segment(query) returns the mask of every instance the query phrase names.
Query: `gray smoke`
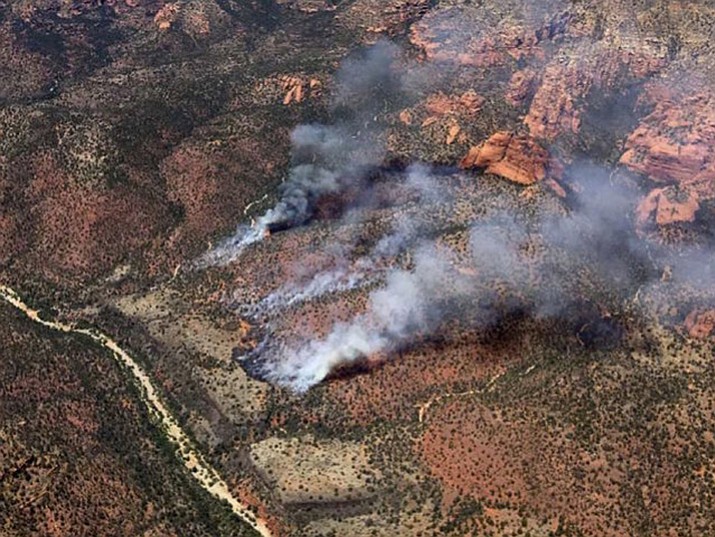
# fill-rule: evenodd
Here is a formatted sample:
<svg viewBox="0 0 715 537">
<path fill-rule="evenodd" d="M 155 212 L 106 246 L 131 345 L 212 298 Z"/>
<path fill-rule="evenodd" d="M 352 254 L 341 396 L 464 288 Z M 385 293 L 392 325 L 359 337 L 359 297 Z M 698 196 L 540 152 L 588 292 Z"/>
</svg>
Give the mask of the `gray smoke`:
<svg viewBox="0 0 715 537">
<path fill-rule="evenodd" d="M 469 230 L 468 257 L 459 259 L 448 249 L 408 231 L 416 229 L 413 221 L 405 218 L 392 232 L 381 239 L 370 255 L 363 259 L 362 267 L 374 264 L 384 255 L 395 255 L 406 250 L 411 253 L 411 266 L 388 271 L 381 286 L 371 292 L 366 310 L 351 321 L 336 323 L 325 338 L 278 349 L 264 359 L 262 374 L 269 381 L 302 392 L 317 384 L 336 368 L 378 354 L 388 354 L 433 333 L 451 321 L 466 323 L 474 329 L 489 327 L 517 308 L 526 309 L 538 318 L 566 318 L 573 306 L 592 291 L 574 274 L 587 270 L 604 296 L 629 297 L 640 287 L 660 280 L 667 264 L 674 278 L 710 284 L 715 283 L 704 253 L 673 256 L 636 237 L 632 220 L 637 191 L 610 181 L 608 171 L 589 165 L 579 165 L 573 172 L 577 188 L 569 212 L 559 217 L 544 217 L 534 221 L 508 214 L 498 214 L 483 222 L 473 224 Z M 439 191 L 427 168 L 412 168 L 405 183 L 419 184 L 426 199 Z M 534 246 L 564 254 L 547 263 L 535 261 L 530 253 Z M 534 280 L 533 270 L 546 272 L 541 278 Z M 508 299 L 517 296 L 521 297 L 517 303 Z"/>
<path fill-rule="evenodd" d="M 309 342 L 297 349 L 287 349 L 264 366 L 264 374 L 268 380 L 300 392 L 305 391 L 322 380 L 336 367 L 373 354 L 391 349 L 417 333 L 430 331 L 440 319 L 440 313 L 434 302 L 434 297 L 446 287 L 443 280 L 449 273 L 449 263 L 433 251 L 433 247 L 425 246 L 415 251 L 415 265 L 413 270 L 396 270 L 387 276 L 385 286 L 371 293 L 368 311 L 348 323 L 336 323 L 326 339 Z"/>
<path fill-rule="evenodd" d="M 280 186 L 280 200 L 251 226 L 240 226 L 234 234 L 205 255 L 200 262 L 201 266 L 226 264 L 236 260 L 247 246 L 263 239 L 272 230 L 289 228 L 305 224 L 312 216 L 317 202 L 322 195 L 339 193 L 349 187 L 360 185 L 369 171 L 384 160 L 385 148 L 381 138 L 382 130 L 376 123 L 376 114 L 390 97 L 398 94 L 401 83 L 398 48 L 388 41 L 381 41 L 359 54 L 344 61 L 336 76 L 336 89 L 332 103 L 333 113 L 341 116 L 342 120 L 332 125 L 312 124 L 296 126 L 291 135 L 292 165 L 285 182 Z"/>
<path fill-rule="evenodd" d="M 637 237 L 632 214 L 640 192 L 630 181 L 599 165 L 582 163 L 571 167 L 564 182 L 572 186 L 564 215 L 550 213 L 498 215 L 468 226 L 468 253 L 460 255 L 429 239 L 422 219 L 415 213 L 405 216 L 398 212 L 391 231 L 378 240 L 370 252 L 356 261 L 337 263 L 334 270 L 322 271 L 301 282 L 290 282 L 259 305 L 264 311 L 283 308 L 325 294 L 383 282 L 371 291 L 365 311 L 347 322 L 336 322 L 323 339 L 263 346 L 259 364 L 261 377 L 301 393 L 322 380 L 336 368 L 378 354 L 390 353 L 441 329 L 447 323 L 458 321 L 476 329 L 492 325 L 513 311 L 526 309 L 533 317 L 567 319 L 575 303 L 598 296 L 599 308 L 609 309 L 662 279 L 666 266 L 672 282 L 695 282 L 700 289 L 713 288 L 712 247 L 672 251 Z M 249 243 L 261 239 L 273 226 L 289 227 L 309 222 L 319 197 L 363 184 L 366 170 L 381 163 L 385 155 L 381 129 L 374 117 L 398 92 L 422 92 L 431 83 L 422 75 L 430 69 L 397 70 L 398 50 L 384 41 L 360 56 L 346 61 L 338 74 L 334 105 L 343 119 L 336 125 L 312 125 L 297 127 L 292 136 L 294 166 L 281 190 L 281 199 L 251 228 L 236 235 L 217 256 L 231 260 Z M 443 189 L 429 168 L 415 164 L 406 171 L 402 185 L 417 193 L 424 213 L 429 205 L 447 202 Z M 354 222 L 365 218 L 367 207 L 356 207 L 349 215 Z M 409 258 L 400 268 L 390 268 L 386 260 L 402 256 Z M 549 252 L 546 261 L 536 259 L 535 249 Z M 342 244 L 347 255 L 353 244 Z M 588 273 L 585 283 L 578 278 Z"/>
<path fill-rule="evenodd" d="M 371 292 L 366 311 L 349 322 L 336 323 L 326 338 L 307 342 L 297 347 L 285 347 L 264 358 L 262 374 L 267 380 L 302 392 L 324 379 L 336 367 L 379 353 L 392 351 L 421 335 L 428 335 L 450 318 L 456 304 L 475 298 L 478 291 L 471 277 L 457 270 L 457 261 L 444 249 L 421 237 L 417 217 L 398 217 L 391 231 L 380 239 L 370 253 L 355 264 L 361 270 L 353 275 L 375 274 L 385 259 L 409 252 L 411 260 L 409 268 L 388 270 L 380 287 Z M 526 236 L 510 217 L 505 216 L 497 222 L 474 228 L 471 233 L 471 265 L 479 265 L 487 277 L 515 274 L 516 259 L 514 253 L 516 242 Z M 421 210 L 446 200 L 446 196 L 427 166 L 415 163 L 406 170 L 403 186 L 418 195 Z M 323 282 L 345 281 L 344 267 L 331 273 L 320 273 L 303 288 L 303 293 L 310 293 Z"/>
<path fill-rule="evenodd" d="M 336 84 L 337 90 L 334 97 L 334 106 L 347 106 L 358 116 L 362 119 L 368 119 L 371 114 L 378 110 L 381 104 L 390 100 L 403 89 L 403 81 L 404 73 L 399 64 L 400 58 L 400 49 L 392 42 L 385 40 L 381 40 L 376 43 L 356 56 L 350 57 L 343 61 L 336 77 Z"/>
<path fill-rule="evenodd" d="M 400 217 L 395 220 L 392 231 L 381 238 L 375 245 L 369 255 L 360 257 L 353 262 L 348 259 L 350 252 L 356 244 L 345 241 L 325 248 L 331 255 L 333 262 L 330 270 L 321 270 L 311 274 L 303 274 L 300 279 L 286 283 L 259 302 L 255 307 L 246 309 L 246 313 L 253 316 L 271 313 L 328 294 L 356 289 L 373 284 L 387 272 L 386 262 L 401 253 L 420 237 L 420 229 L 410 217 Z M 445 196 L 432 176 L 430 167 L 421 163 L 414 163 L 407 168 L 401 185 L 406 193 L 416 195 L 419 199 L 422 207 L 445 201 Z M 354 226 L 362 223 L 368 211 L 369 196 L 365 205 L 358 205 L 344 215 L 342 220 Z"/>
<path fill-rule="evenodd" d="M 300 162 L 291 169 L 288 179 L 282 186 L 280 201 L 262 217 L 258 221 L 258 228 L 266 229 L 273 224 L 282 224 L 288 227 L 293 227 L 305 223 L 310 217 L 315 203 L 320 196 L 341 190 L 348 178 L 354 171 L 349 169 L 349 164 L 339 164 L 341 156 L 349 152 L 351 140 L 349 134 L 336 128 L 322 125 L 303 125 L 296 128 L 291 135 L 294 159 Z"/>
<path fill-rule="evenodd" d="M 336 323 L 325 339 L 308 342 L 297 348 L 285 348 L 277 355 L 264 364 L 264 376 L 271 382 L 302 392 L 323 380 L 335 368 L 378 353 L 389 353 L 423 336 L 429 335 L 459 311 L 459 303 L 477 304 L 485 297 L 494 302 L 491 293 L 478 286 L 474 275 L 466 274 L 458 270 L 457 261 L 447 252 L 432 242 L 420 242 L 412 253 L 412 266 L 408 269 L 397 269 L 389 272 L 383 285 L 370 294 L 367 311 L 348 322 Z M 525 238 L 524 232 L 511 218 L 505 217 L 498 223 L 474 227 L 470 234 L 470 265 L 477 270 L 482 278 L 507 278 L 511 275 L 520 275 L 517 249 L 520 238 Z M 494 321 L 496 312 L 483 304 L 480 308 L 479 322 L 486 325 Z M 519 277 L 510 284 L 517 286 L 526 284 Z"/>
</svg>

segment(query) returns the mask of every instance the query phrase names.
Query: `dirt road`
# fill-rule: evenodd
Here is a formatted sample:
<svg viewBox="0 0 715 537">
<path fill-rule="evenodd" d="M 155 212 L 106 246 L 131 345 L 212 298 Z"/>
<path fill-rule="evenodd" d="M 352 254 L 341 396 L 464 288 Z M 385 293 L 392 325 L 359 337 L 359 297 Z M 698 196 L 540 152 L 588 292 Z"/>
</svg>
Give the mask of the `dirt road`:
<svg viewBox="0 0 715 537">
<path fill-rule="evenodd" d="M 204 459 L 162 401 L 148 375 L 133 358 L 108 336 L 94 329 L 78 328 L 70 324 L 45 320 L 40 317 L 38 312 L 24 303 L 14 290 L 4 285 L 0 285 L 0 298 L 24 313 L 28 318 L 48 328 L 67 333 L 79 334 L 90 338 L 103 347 L 111 351 L 114 356 L 131 374 L 141 389 L 141 397 L 148 409 L 160 422 L 164 433 L 177 448 L 177 454 L 193 478 L 206 490 L 215 497 L 229 503 L 234 513 L 253 528 L 263 537 L 273 537 L 264 520 L 258 518 L 250 511 L 249 507 L 241 502 L 233 495 L 215 469 Z"/>
</svg>

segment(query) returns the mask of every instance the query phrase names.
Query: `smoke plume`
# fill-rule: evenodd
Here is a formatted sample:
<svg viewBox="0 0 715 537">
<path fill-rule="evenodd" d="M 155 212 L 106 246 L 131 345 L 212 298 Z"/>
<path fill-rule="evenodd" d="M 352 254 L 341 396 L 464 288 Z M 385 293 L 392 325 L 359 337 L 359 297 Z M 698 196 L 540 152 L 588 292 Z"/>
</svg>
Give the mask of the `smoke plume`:
<svg viewBox="0 0 715 537">
<path fill-rule="evenodd" d="M 321 381 L 335 369 L 377 354 L 390 354 L 436 332 L 450 322 L 459 322 L 475 330 L 493 325 L 516 310 L 529 311 L 533 317 L 566 319 L 588 291 L 581 288 L 583 281 L 574 277 L 575 272 L 588 269 L 593 275 L 593 285 L 602 291 L 605 301 L 610 293 L 616 297 L 631 296 L 639 288 L 659 281 L 666 264 L 674 277 L 699 281 L 712 276 L 700 258 L 690 255 L 684 259 L 672 255 L 637 237 L 632 221 L 637 191 L 610 181 L 608 172 L 591 164 L 574 166 L 571 180 L 577 188 L 570 201 L 570 210 L 558 218 L 544 214 L 534 222 L 523 215 L 499 213 L 468 228 L 468 254 L 459 258 L 448 248 L 407 231 L 417 229 L 414 219 L 401 219 L 394 230 L 380 239 L 370 254 L 361 260 L 362 270 L 376 265 L 383 256 L 409 252 L 411 261 L 407 267 L 388 270 L 381 285 L 370 293 L 366 310 L 348 322 L 336 322 L 325 338 L 270 349 L 262 356 L 256 374 L 269 381 L 301 393 Z M 427 168 L 420 167 L 409 170 L 405 183 L 418 184 L 425 195 L 423 203 L 439 191 Z M 564 254 L 559 264 L 539 262 L 533 255 L 534 247 Z M 535 281 L 534 269 L 547 272 Z M 314 289 L 314 282 L 305 287 L 305 292 Z"/>
<path fill-rule="evenodd" d="M 201 262 L 202 266 L 227 264 L 238 258 L 246 247 L 261 240 L 271 231 L 282 230 L 305 224 L 313 215 L 316 203 L 321 196 L 339 192 L 351 186 L 360 186 L 368 172 L 383 161 L 385 153 L 384 145 L 381 141 L 381 130 L 376 123 L 375 114 L 382 103 L 399 92 L 400 76 L 396 64 L 398 60 L 398 48 L 390 42 L 381 41 L 355 57 L 347 59 L 336 74 L 336 90 L 332 105 L 334 112 L 342 117 L 341 121 L 333 125 L 312 124 L 296 126 L 291 135 L 292 165 L 287 178 L 280 188 L 280 200 L 254 223 L 253 227 L 240 226 L 235 234 L 206 254 Z"/>
<path fill-rule="evenodd" d="M 449 274 L 449 266 L 446 260 L 435 254 L 431 247 L 425 246 L 415 253 L 415 265 L 412 271 L 402 270 L 394 271 L 387 275 L 385 286 L 371 293 L 368 312 L 357 317 L 352 322 L 335 324 L 327 338 L 317 341 L 312 341 L 297 349 L 283 349 L 282 353 L 264 365 L 263 373 L 268 380 L 300 392 L 304 391 L 322 380 L 337 366 L 380 352 L 389 350 L 417 333 L 430 331 L 440 320 L 440 311 L 434 299 L 440 291 L 446 288 L 443 281 Z"/>
<path fill-rule="evenodd" d="M 260 377 L 299 392 L 307 391 L 337 368 L 379 354 L 389 354 L 456 322 L 476 330 L 493 325 L 515 311 L 526 311 L 535 318 L 567 319 L 584 295 L 598 296 L 596 307 L 607 317 L 608 309 L 661 280 L 666 267 L 671 281 L 695 282 L 701 288 L 713 287 L 715 278 L 708 262 L 713 250 L 710 246 L 680 252 L 656 245 L 637 235 L 632 217 L 640 192 L 633 181 L 610 168 L 582 162 L 570 166 L 564 179 L 569 191 L 562 212 L 535 209 L 507 214 L 485 208 L 489 218 L 473 218 L 458 230 L 467 236 L 466 252 L 456 253 L 435 239 L 426 215 L 454 212 L 458 200 L 432 168 L 416 164 L 405 169 L 398 186 L 414 193 L 418 200 L 412 211 L 396 211 L 391 230 L 378 237 L 368 252 L 353 257 L 354 243 L 333 244 L 339 254 L 334 267 L 286 284 L 262 300 L 249 314 L 258 316 L 273 313 L 325 294 L 366 287 L 371 289 L 365 310 L 346 321 L 336 322 L 322 339 L 264 342 L 252 357 L 250 370 Z M 207 256 L 208 263 L 219 264 L 236 259 L 247 246 L 273 231 L 308 224 L 321 197 L 355 187 L 368 191 L 367 176 L 385 157 L 382 126 L 375 120 L 381 107 L 404 92 L 423 91 L 429 84 L 422 75 L 427 68 L 399 70 L 396 46 L 383 42 L 344 63 L 337 76 L 333 110 L 341 120 L 331 125 L 301 125 L 292 132 L 292 167 L 280 190 L 280 200 L 249 228 L 243 228 Z M 371 211 L 369 205 L 356 205 L 345 218 L 358 223 Z M 539 251 L 551 252 L 546 261 L 539 259 Z M 587 282 L 575 281 L 581 273 L 588 273 Z"/>
</svg>

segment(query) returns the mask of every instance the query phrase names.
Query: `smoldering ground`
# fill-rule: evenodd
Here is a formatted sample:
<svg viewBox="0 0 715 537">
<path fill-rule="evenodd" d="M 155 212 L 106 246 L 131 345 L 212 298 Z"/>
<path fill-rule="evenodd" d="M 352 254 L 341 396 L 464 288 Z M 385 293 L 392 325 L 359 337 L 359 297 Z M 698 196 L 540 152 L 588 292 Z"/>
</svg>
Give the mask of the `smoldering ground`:
<svg viewBox="0 0 715 537">
<path fill-rule="evenodd" d="M 239 299 L 229 300 L 237 305 L 242 313 L 253 317 L 276 314 L 284 309 L 327 294 L 348 291 L 373 285 L 384 279 L 385 274 L 390 271 L 390 262 L 421 238 L 428 226 L 425 218 L 420 218 L 418 213 L 433 211 L 448 201 L 448 196 L 435 180 L 434 170 L 424 164 L 416 163 L 399 172 L 390 172 L 389 186 L 383 182 L 381 186 L 390 190 L 389 198 L 417 200 L 409 209 L 390 218 L 390 232 L 383 235 L 370 245 L 368 254 L 355 254 L 358 244 L 363 242 L 362 232 L 371 212 L 386 203 L 380 194 L 371 195 L 369 186 L 342 216 L 338 225 L 352 227 L 358 231 L 326 244 L 321 249 L 323 261 L 317 268 L 303 265 L 294 268 L 295 276 L 255 304 L 247 305 L 236 304 Z M 376 190 L 374 183 L 371 189 Z"/>
<path fill-rule="evenodd" d="M 369 288 L 368 305 L 351 319 L 335 323 L 323 338 L 271 340 L 271 326 L 266 327 L 268 336 L 244 365 L 256 376 L 301 392 L 321 381 L 336 368 L 378 353 L 386 356 L 456 320 L 474 331 L 492 326 L 517 309 L 537 318 L 565 319 L 573 313 L 573 305 L 587 300 L 606 318 L 641 289 L 658 284 L 666 268 L 674 281 L 700 282 L 701 287 L 715 282 L 706 260 L 713 254 L 710 243 L 685 252 L 668 250 L 637 236 L 633 219 L 635 205 L 641 193 L 632 178 L 612 173 L 614 169 L 583 162 L 571 166 L 564 183 L 571 186 L 563 214 L 536 210 L 528 216 L 507 212 L 459 224 L 468 237 L 466 255 L 459 255 L 446 248 L 422 222 L 419 213 L 444 205 L 453 209 L 454 199 L 445 198 L 443 180 L 427 167 L 411 167 L 397 181 L 418 192 L 417 214 L 396 216 L 391 231 L 377 238 L 369 252 L 355 256 L 353 242 L 332 244 L 335 265 L 286 284 L 243 313 L 260 319 L 328 293 L 343 293 L 359 287 Z M 207 256 L 206 262 L 222 264 L 237 259 L 248 245 L 262 239 L 268 231 L 302 225 L 310 221 L 320 197 L 350 188 L 369 190 L 368 176 L 386 157 L 380 126 L 373 121 L 374 105 L 404 90 L 405 79 L 414 85 L 414 70 L 406 76 L 395 69 L 399 51 L 384 41 L 358 58 L 348 61 L 339 74 L 334 107 L 353 106 L 338 124 L 298 126 L 292 135 L 293 165 L 275 206 L 260 217 L 254 227 L 243 229 Z M 366 218 L 371 206 L 358 204 L 343 217 L 356 222 Z M 550 252 L 545 261 L 533 252 Z M 574 274 L 589 273 L 585 283 Z M 391 262 L 401 255 L 408 260 L 402 263 Z M 477 182 L 493 178 L 469 178 Z"/>
<path fill-rule="evenodd" d="M 324 337 L 306 340 L 270 341 L 244 365 L 253 375 L 299 392 L 309 389 L 338 368 L 375 355 L 388 356 L 427 337 L 456 322 L 464 329 L 480 331 L 493 327 L 517 311 L 536 319 L 562 321 L 565 326 L 572 326 L 583 343 L 604 347 L 616 343 L 623 330 L 617 319 L 626 307 L 630 315 L 638 311 L 631 301 L 638 291 L 660 283 L 665 270 L 674 280 L 715 283 L 710 265 L 697 266 L 707 249 L 682 257 L 637 236 L 632 216 L 640 192 L 627 178 L 611 177 L 610 170 L 584 163 L 571 167 L 569 181 L 573 187 L 566 211 L 557 216 L 550 211 L 534 214 L 496 211 L 463 227 L 462 234 L 466 236 L 467 252 L 456 252 L 438 240 L 429 239 L 414 214 L 394 220 L 392 230 L 375 240 L 373 249 L 349 265 L 358 271 L 341 267 L 332 274 L 340 277 L 330 281 L 330 272 L 318 272 L 288 298 L 285 308 L 294 305 L 299 292 L 314 297 L 320 293 L 344 293 L 372 269 L 373 280 L 364 282 L 370 289 L 365 309 L 348 321 L 336 322 Z M 419 169 L 421 196 L 416 206 L 434 209 L 441 203 L 450 208 L 455 200 L 449 196 L 443 177 L 435 177 L 425 168 Z M 399 267 L 383 262 L 405 253 L 408 260 Z M 351 277 L 349 287 L 334 286 L 335 281 Z M 465 180 L 494 181 L 491 177 L 470 177 Z M 437 204 L 429 196 L 440 192 Z M 346 243 L 343 253 L 347 254 L 352 245 Z"/>
<path fill-rule="evenodd" d="M 389 41 L 380 41 L 373 46 L 346 60 L 336 74 L 336 88 L 331 105 L 332 113 L 341 118 L 333 125 L 316 124 L 298 125 L 291 134 L 291 168 L 285 181 L 280 187 L 280 197 L 277 203 L 256 221 L 253 226 L 239 226 L 235 234 L 206 254 L 199 264 L 203 266 L 229 263 L 239 257 L 247 246 L 264 238 L 269 232 L 302 225 L 311 218 L 317 201 L 321 196 L 342 191 L 348 187 L 358 187 L 365 181 L 367 174 L 384 160 L 386 151 L 382 136 L 383 129 L 375 122 L 379 108 L 401 91 L 401 72 L 397 65 L 399 61 L 399 49 Z"/>
</svg>

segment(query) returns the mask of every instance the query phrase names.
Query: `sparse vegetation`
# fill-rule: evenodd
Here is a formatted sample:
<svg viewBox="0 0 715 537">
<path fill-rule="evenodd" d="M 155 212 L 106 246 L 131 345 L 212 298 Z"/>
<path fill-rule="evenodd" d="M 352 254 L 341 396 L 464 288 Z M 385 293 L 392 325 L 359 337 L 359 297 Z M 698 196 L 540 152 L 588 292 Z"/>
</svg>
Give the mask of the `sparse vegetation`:
<svg viewBox="0 0 715 537">
<path fill-rule="evenodd" d="M 0 5 L 0 275 L 47 317 L 99 328 L 132 351 L 177 419 L 236 495 L 280 534 L 313 537 L 710 535 L 715 533 L 714 288 L 681 281 L 654 259 L 629 267 L 623 285 L 605 286 L 596 253 L 556 247 L 537 234 L 546 220 L 571 210 L 583 159 L 603 167 L 600 180 L 626 186 L 639 201 L 632 217 L 633 235 L 654 245 L 650 255 L 712 248 L 715 201 L 713 6 L 704 0 L 685 2 L 596 0 L 559 2 L 391 0 L 224 0 L 89 2 L 11 0 Z M 45 331 L 0 305 L 0 532 L 4 535 L 248 535 L 251 531 L 196 485 L 124 372 L 91 341 Z M 335 323 L 362 313 L 386 269 L 415 267 L 411 251 L 388 257 L 366 284 L 310 297 L 253 315 L 265 297 L 341 263 L 352 266 L 401 220 L 408 220 L 464 273 L 469 273 L 469 229 L 507 212 L 532 234 L 522 247 L 524 288 L 476 272 L 468 277 L 501 313 L 496 323 L 479 323 L 484 304 L 472 299 L 450 301 L 451 320 L 436 334 L 421 334 L 389 356 L 370 356 L 300 397 L 249 377 L 238 361 L 261 346 L 324 337 Z M 356 116 L 348 105 L 333 106 L 339 60 L 383 36 L 401 44 L 400 62 L 416 66 L 404 94 L 384 96 L 362 121 L 379 125 L 387 164 L 369 178 L 371 205 L 353 222 L 340 217 L 364 200 L 365 192 L 353 189 L 319 199 L 313 221 L 252 245 L 238 263 L 196 271 L 192 262 L 210 246 L 272 205 L 289 163 L 289 133 L 296 124 Z M 426 205 L 397 183 L 405 164 L 415 160 L 451 167 L 439 173 L 446 200 Z M 574 300 L 556 320 L 533 305 L 553 288 Z M 493 152 L 488 174 L 450 168 L 486 148 Z"/>
</svg>

